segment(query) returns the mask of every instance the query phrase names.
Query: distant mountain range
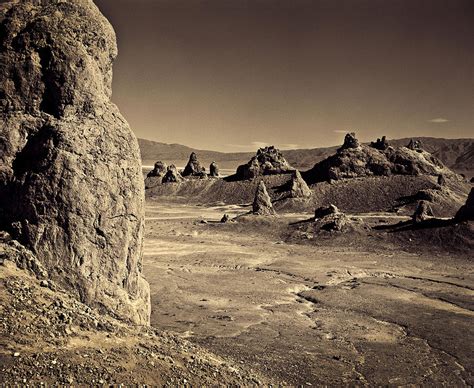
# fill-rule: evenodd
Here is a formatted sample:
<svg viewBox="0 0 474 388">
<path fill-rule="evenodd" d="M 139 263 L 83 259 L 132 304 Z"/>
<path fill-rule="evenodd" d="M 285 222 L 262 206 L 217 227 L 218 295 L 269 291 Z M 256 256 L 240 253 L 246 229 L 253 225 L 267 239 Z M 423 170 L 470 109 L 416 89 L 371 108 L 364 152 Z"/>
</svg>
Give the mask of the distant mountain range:
<svg viewBox="0 0 474 388">
<path fill-rule="evenodd" d="M 153 165 L 155 161 L 160 160 L 168 164 L 173 163 L 182 167 L 187 161 L 191 152 L 196 152 L 200 161 L 206 166 L 215 160 L 221 168 L 235 168 L 240 164 L 246 163 L 256 152 L 223 153 L 215 151 L 194 149 L 180 144 L 168 144 L 142 139 L 138 139 L 142 157 L 143 165 Z M 474 173 L 474 139 L 449 139 L 426 137 L 413 138 L 421 141 L 424 149 L 430 152 L 440 159 L 446 165 L 455 171 L 470 176 Z M 316 163 L 334 153 L 339 146 L 321 148 L 288 150 L 281 151 L 290 164 L 296 168 L 303 170 L 311 168 Z M 391 145 L 398 146 L 407 145 L 411 138 L 403 138 L 389 141 Z"/>
</svg>

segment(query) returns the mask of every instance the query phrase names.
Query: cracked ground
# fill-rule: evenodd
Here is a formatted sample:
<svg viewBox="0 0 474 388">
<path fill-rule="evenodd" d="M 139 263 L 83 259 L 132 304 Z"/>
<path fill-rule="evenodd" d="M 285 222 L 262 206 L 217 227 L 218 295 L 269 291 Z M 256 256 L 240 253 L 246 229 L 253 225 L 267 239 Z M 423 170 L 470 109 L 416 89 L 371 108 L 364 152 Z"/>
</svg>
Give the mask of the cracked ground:
<svg viewBox="0 0 474 388">
<path fill-rule="evenodd" d="M 289 214 L 275 218 L 251 218 L 225 224 L 217 223 L 224 212 L 233 215 L 245 212 L 244 208 L 223 206 L 208 207 L 171 204 L 147 201 L 147 235 L 145 241 L 144 273 L 152 288 L 152 325 L 158 328 L 170 330 L 218 354 L 250 366 L 276 383 L 301 385 L 357 383 L 363 385 L 394 385 L 421 384 L 472 385 L 474 381 L 472 374 L 473 312 L 474 281 L 470 253 L 452 255 L 445 252 L 409 249 L 378 240 L 376 244 L 367 243 L 365 239 L 339 246 L 335 244 L 310 245 L 284 242 L 284 236 L 289 223 L 308 218 L 308 214 Z"/>
</svg>

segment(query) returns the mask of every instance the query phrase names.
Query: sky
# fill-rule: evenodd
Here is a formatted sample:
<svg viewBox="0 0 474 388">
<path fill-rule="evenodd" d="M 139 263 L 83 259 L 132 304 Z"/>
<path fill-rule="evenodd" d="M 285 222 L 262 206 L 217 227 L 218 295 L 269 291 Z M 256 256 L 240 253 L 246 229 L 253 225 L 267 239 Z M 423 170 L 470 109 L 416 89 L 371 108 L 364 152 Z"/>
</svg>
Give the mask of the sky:
<svg viewBox="0 0 474 388">
<path fill-rule="evenodd" d="M 112 24 L 117 34 L 119 54 L 114 65 L 113 98 L 138 137 L 169 143 L 178 143 L 201 149 L 225 151 L 252 151 L 265 144 L 274 144 L 282 149 L 322 147 L 341 144 L 345 133 L 355 131 L 360 140 L 368 141 L 385 135 L 389 138 L 428 136 L 452 138 L 474 137 L 474 0 L 94 0 Z"/>
</svg>

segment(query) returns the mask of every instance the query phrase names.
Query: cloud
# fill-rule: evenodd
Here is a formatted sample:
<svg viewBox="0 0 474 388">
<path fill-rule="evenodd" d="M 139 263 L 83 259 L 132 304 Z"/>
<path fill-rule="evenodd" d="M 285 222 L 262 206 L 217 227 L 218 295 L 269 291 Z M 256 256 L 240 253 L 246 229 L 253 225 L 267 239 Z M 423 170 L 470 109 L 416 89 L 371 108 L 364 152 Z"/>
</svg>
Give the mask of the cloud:
<svg viewBox="0 0 474 388">
<path fill-rule="evenodd" d="M 429 122 L 434 123 L 445 123 L 449 121 L 448 119 L 444 118 L 436 118 L 428 120 Z"/>
<path fill-rule="evenodd" d="M 341 130 L 337 129 L 339 130 L 333 130 L 334 133 L 346 134 L 351 131 L 345 130 Z"/>
</svg>

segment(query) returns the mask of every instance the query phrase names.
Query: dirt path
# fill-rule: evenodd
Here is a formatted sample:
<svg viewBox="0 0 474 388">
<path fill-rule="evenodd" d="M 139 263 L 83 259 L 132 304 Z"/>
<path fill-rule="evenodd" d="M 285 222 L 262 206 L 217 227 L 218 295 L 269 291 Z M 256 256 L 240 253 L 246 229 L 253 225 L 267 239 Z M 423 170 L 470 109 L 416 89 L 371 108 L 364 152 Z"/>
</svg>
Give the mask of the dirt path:
<svg viewBox="0 0 474 388">
<path fill-rule="evenodd" d="M 459 258 L 433 255 L 419 255 L 398 250 L 373 251 L 348 247 L 320 247 L 284 244 L 277 233 L 281 221 L 275 221 L 274 234 L 271 220 L 260 224 L 200 224 L 201 219 L 218 221 L 223 213 L 238 214 L 247 210 L 236 206 L 207 207 L 149 203 L 147 207 L 147 229 L 144 270 L 152 291 L 152 325 L 179 333 L 217 353 L 247 364 L 280 382 L 290 384 L 338 384 L 357 381 L 369 384 L 473 384 L 472 366 L 474 276 L 470 262 Z M 286 215 L 284 222 L 297 221 L 312 216 L 308 214 Z"/>
</svg>

